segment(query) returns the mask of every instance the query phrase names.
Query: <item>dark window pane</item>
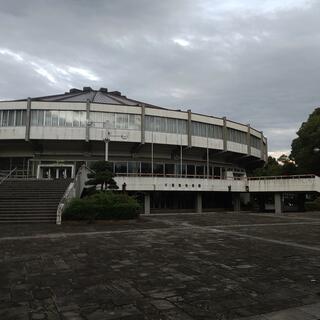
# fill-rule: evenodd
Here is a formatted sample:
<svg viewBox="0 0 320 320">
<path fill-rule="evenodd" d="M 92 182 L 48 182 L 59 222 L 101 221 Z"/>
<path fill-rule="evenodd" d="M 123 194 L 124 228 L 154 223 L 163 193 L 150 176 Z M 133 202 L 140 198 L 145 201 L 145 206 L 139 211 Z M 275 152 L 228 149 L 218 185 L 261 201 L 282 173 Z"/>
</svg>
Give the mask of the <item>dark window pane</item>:
<svg viewBox="0 0 320 320">
<path fill-rule="evenodd" d="M 163 175 L 164 171 L 164 165 L 161 163 L 154 163 L 153 168 L 153 170 L 154 174 L 159 175 Z"/>
<path fill-rule="evenodd" d="M 141 164 L 141 173 L 144 174 L 151 174 L 151 163 L 143 162 Z"/>
<path fill-rule="evenodd" d="M 128 162 L 128 172 L 131 173 L 140 173 L 140 162 Z"/>
<path fill-rule="evenodd" d="M 173 175 L 174 173 L 174 164 L 167 163 L 166 165 L 165 163 L 165 174 L 168 175 Z"/>
<path fill-rule="evenodd" d="M 115 171 L 116 173 L 127 174 L 127 162 L 119 162 L 115 163 Z"/>
</svg>

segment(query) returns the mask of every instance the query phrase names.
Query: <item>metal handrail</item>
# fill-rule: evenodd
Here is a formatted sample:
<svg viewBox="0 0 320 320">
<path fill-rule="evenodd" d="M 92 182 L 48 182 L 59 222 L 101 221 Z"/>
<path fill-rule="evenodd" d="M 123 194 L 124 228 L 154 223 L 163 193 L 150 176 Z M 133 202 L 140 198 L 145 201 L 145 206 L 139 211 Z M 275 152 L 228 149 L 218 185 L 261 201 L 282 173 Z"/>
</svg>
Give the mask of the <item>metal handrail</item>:
<svg viewBox="0 0 320 320">
<path fill-rule="evenodd" d="M 81 176 L 82 172 L 80 172 L 84 169 L 86 169 L 91 172 L 95 172 L 93 170 L 89 168 L 85 165 L 82 165 L 79 169 L 74 179 L 69 185 L 61 199 L 57 208 L 56 219 L 56 224 L 60 225 L 62 220 L 62 215 L 65 208 L 69 202 L 70 201 L 74 198 L 80 198 L 84 185 L 83 181 L 81 181 Z"/>
<path fill-rule="evenodd" d="M 0 184 L 1 184 L 11 176 L 17 169 L 16 167 L 10 171 L 5 177 L 0 180 Z"/>
</svg>

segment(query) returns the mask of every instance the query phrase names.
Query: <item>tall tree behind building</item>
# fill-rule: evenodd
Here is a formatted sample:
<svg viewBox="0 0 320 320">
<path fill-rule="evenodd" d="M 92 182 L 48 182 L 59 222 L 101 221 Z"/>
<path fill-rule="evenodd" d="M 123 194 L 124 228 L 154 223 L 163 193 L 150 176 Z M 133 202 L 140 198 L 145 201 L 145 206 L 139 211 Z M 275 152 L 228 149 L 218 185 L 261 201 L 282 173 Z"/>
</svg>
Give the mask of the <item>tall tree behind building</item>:
<svg viewBox="0 0 320 320">
<path fill-rule="evenodd" d="M 316 108 L 309 116 L 308 120 L 305 122 L 303 122 L 300 128 L 297 133 L 298 137 L 292 141 L 292 149 L 290 157 L 296 164 L 300 173 L 312 173 L 318 175 L 320 175 L 320 113 L 320 108 Z"/>
</svg>

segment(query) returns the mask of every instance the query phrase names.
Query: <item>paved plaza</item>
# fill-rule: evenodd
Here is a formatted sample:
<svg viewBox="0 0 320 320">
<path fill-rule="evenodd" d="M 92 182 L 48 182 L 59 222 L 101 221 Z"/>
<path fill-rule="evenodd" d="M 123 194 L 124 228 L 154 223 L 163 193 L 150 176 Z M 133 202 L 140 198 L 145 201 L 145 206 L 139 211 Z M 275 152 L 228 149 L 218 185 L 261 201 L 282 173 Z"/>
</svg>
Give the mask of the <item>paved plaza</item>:
<svg viewBox="0 0 320 320">
<path fill-rule="evenodd" d="M 114 319 L 132 320 L 141 319 L 185 320 L 198 319 L 250 319 L 261 320 L 298 319 L 305 320 L 320 319 L 320 213 L 303 213 L 277 217 L 273 215 L 241 213 L 206 213 L 198 214 L 154 215 L 141 217 L 139 221 L 87 224 L 68 223 L 61 226 L 51 225 L 0 225 L 0 320 L 41 319 L 95 320 Z"/>
</svg>

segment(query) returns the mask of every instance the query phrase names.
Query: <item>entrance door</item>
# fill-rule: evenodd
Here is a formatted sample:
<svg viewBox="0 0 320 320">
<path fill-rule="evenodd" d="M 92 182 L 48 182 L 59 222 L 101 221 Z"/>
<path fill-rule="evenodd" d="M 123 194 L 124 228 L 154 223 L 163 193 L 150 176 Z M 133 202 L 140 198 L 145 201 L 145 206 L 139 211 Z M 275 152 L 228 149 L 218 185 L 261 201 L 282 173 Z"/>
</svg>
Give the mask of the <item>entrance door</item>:
<svg viewBox="0 0 320 320">
<path fill-rule="evenodd" d="M 61 179 L 74 178 L 74 165 L 54 165 L 40 164 L 39 166 L 38 164 L 37 177 L 39 179 Z"/>
</svg>

